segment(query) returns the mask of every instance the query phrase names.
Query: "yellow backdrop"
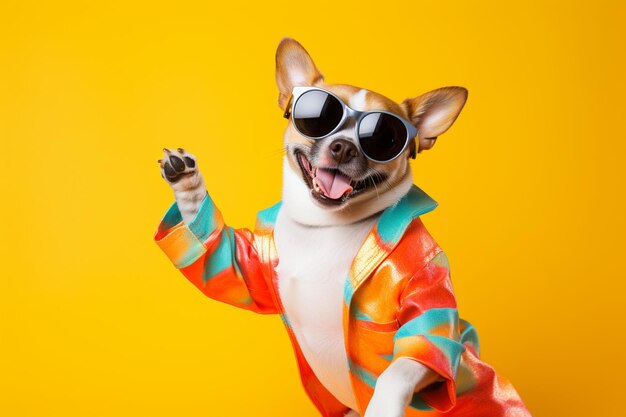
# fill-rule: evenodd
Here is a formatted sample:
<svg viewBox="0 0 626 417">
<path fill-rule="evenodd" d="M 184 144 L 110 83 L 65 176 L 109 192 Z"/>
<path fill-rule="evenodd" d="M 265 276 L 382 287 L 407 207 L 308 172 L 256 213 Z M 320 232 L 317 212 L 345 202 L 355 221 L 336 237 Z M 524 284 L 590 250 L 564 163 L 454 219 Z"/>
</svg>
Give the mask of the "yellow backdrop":
<svg viewBox="0 0 626 417">
<path fill-rule="evenodd" d="M 294 36 L 309 50 L 329 82 L 348 83 L 374 90 L 397 100 L 448 84 L 468 87 L 469 101 L 453 128 L 413 162 L 416 182 L 441 204 L 423 220 L 450 258 L 461 314 L 478 328 L 484 359 L 510 378 L 536 416 L 602 416 L 623 414 L 625 333 L 624 325 L 626 132 L 624 128 L 626 8 L 623 2 L 463 2 L 413 1 L 402 3 L 365 1 L 225 3 L 136 1 L 3 1 L 0 9 L 0 172 L 2 203 L 0 294 L 0 416 L 316 416 L 301 388 L 290 346 L 279 318 L 257 316 L 205 299 L 170 264 L 151 239 L 158 221 L 173 198 L 156 165 L 163 147 L 185 147 L 197 155 L 209 189 L 231 225 L 252 227 L 256 211 L 280 199 L 281 133 L 286 123 L 277 107 L 274 80 L 274 50 L 282 36 Z"/>
</svg>

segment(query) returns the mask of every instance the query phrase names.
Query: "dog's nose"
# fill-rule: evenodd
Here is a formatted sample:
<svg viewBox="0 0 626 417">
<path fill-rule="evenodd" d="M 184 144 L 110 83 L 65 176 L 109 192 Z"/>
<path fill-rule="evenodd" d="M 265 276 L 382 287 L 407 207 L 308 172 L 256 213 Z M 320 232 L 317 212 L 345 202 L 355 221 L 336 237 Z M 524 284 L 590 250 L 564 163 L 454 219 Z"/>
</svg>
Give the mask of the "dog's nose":
<svg viewBox="0 0 626 417">
<path fill-rule="evenodd" d="M 357 156 L 357 150 L 354 144 L 349 141 L 342 139 L 336 139 L 329 145 L 330 152 L 332 156 L 338 164 L 344 163 L 348 162 Z"/>
</svg>

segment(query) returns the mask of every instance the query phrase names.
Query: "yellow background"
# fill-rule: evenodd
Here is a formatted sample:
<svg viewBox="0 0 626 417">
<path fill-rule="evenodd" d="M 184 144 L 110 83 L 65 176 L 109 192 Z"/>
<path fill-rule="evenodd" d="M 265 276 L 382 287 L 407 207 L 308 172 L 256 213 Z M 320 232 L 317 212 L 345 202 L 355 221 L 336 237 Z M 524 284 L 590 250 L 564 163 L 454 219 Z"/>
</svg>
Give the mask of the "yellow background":
<svg viewBox="0 0 626 417">
<path fill-rule="evenodd" d="M 252 227 L 256 211 L 280 199 L 281 132 L 284 128 L 274 83 L 274 50 L 282 36 L 294 36 L 308 49 L 328 81 L 370 88 L 398 101 L 447 84 L 467 86 L 470 99 L 453 128 L 414 162 L 416 182 L 441 204 L 423 220 L 450 258 L 461 314 L 478 328 L 484 359 L 510 378 L 535 416 L 622 416 L 626 344 L 624 321 L 626 209 L 625 59 L 624 52 L 626 9 L 623 2 L 440 2 L 272 2 L 243 3 L 132 2 L 4 1 L 0 7 L 0 174 L 2 201 L 0 292 L 0 416 L 316 416 L 299 383 L 291 349 L 279 318 L 257 316 L 204 299 L 171 265 L 150 239 L 173 195 L 160 177 L 156 161 L 163 147 L 185 147 L 197 155 L 209 189 L 231 225 Z"/>
</svg>

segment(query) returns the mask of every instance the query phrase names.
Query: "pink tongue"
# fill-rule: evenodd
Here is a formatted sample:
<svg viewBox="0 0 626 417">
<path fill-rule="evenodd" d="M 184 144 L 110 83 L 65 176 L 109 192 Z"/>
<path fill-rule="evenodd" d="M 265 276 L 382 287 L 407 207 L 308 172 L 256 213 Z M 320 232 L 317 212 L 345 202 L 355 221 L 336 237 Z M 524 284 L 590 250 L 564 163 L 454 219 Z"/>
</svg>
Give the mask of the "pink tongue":
<svg viewBox="0 0 626 417">
<path fill-rule="evenodd" d="M 313 178 L 313 182 L 318 185 L 322 193 L 326 196 L 332 199 L 337 199 L 341 197 L 345 194 L 350 192 L 354 189 L 350 185 L 350 178 L 336 171 L 332 171 L 318 167 L 315 178 Z"/>
</svg>

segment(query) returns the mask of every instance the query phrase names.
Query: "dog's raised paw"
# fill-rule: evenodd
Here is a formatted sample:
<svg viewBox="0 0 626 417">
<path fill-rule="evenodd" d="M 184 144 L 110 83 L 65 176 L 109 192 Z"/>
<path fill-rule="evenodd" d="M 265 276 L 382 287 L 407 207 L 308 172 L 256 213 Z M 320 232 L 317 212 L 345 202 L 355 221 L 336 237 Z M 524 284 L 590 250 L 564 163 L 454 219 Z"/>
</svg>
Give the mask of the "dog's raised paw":
<svg viewBox="0 0 626 417">
<path fill-rule="evenodd" d="M 171 184 L 177 183 L 184 178 L 193 176 L 197 171 L 195 157 L 183 149 L 171 150 L 167 148 L 163 148 L 164 154 L 163 158 L 157 161 L 161 168 L 161 174 L 163 178 Z"/>
</svg>

